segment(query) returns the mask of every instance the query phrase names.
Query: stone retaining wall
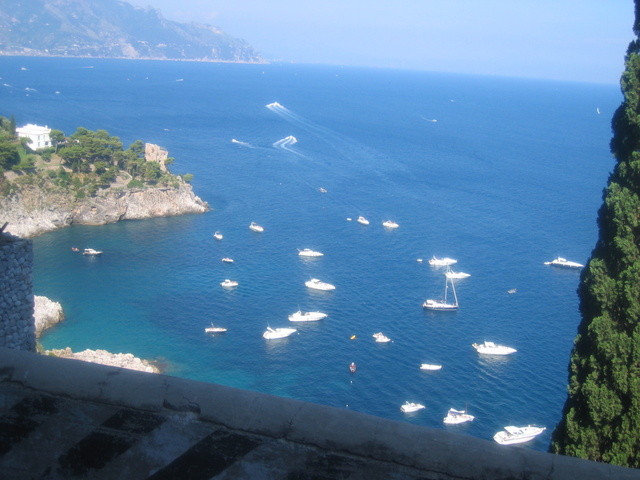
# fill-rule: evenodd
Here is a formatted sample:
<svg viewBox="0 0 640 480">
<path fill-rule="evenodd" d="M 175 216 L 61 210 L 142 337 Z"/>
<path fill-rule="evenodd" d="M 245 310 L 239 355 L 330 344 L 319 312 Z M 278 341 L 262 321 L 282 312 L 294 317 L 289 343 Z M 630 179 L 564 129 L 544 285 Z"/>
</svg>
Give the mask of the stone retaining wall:
<svg viewBox="0 0 640 480">
<path fill-rule="evenodd" d="M 34 305 L 32 272 L 33 256 L 33 246 L 31 240 L 23 239 L 0 231 L 0 346 L 15 349 L 35 352 L 36 348 L 34 317 Z"/>
</svg>

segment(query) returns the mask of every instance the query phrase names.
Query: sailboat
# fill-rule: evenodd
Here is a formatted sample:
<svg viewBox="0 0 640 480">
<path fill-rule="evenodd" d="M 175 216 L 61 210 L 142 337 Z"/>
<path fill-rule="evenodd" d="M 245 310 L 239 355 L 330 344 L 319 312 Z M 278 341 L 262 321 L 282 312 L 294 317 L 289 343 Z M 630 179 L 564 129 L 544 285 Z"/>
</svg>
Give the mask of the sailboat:
<svg viewBox="0 0 640 480">
<path fill-rule="evenodd" d="M 454 281 L 445 275 L 445 285 L 444 300 L 440 301 L 431 299 L 427 299 L 423 304 L 423 307 L 430 310 L 439 311 L 457 311 L 458 307 L 458 301 L 455 289 Z M 453 294 L 454 299 L 454 303 L 447 303 L 447 298 L 449 286 L 449 283 L 451 283 L 451 287 Z"/>
</svg>

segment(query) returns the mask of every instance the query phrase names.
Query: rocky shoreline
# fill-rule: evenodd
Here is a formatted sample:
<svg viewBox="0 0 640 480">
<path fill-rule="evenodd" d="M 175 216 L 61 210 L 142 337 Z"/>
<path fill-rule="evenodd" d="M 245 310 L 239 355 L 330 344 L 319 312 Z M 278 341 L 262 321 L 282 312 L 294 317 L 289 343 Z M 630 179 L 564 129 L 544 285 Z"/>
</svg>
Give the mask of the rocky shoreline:
<svg viewBox="0 0 640 480">
<path fill-rule="evenodd" d="M 64 349 L 54 349 L 45 351 L 44 354 L 66 358 L 70 358 L 89 362 L 152 373 L 161 373 L 161 371 L 152 361 L 141 359 L 130 353 L 112 353 L 101 349 L 95 350 L 88 349 L 80 352 L 74 352 L 68 347 Z M 64 313 L 61 304 L 53 301 L 43 296 L 38 296 L 34 295 L 34 319 L 37 339 L 43 331 L 56 325 L 64 319 Z"/>
<path fill-rule="evenodd" d="M 151 187 L 136 189 L 108 189 L 99 191 L 97 196 L 76 200 L 70 192 L 59 190 L 47 190 L 34 186 L 26 187 L 6 198 L 0 198 L 0 209 L 3 221 L 8 223 L 5 231 L 23 238 L 29 238 L 73 225 L 103 225 L 123 220 L 140 219 L 206 212 L 211 208 L 194 193 L 190 184 L 182 183 L 175 187 Z"/>
</svg>

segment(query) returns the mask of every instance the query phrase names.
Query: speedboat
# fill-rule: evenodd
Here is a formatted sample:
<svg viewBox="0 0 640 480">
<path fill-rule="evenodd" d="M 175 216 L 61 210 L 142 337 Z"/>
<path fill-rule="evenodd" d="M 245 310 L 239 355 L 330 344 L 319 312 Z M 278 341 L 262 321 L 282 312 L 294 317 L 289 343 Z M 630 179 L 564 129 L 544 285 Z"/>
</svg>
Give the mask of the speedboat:
<svg viewBox="0 0 640 480">
<path fill-rule="evenodd" d="M 428 299 L 423 303 L 423 308 L 436 311 L 457 311 L 458 307 L 458 301 L 453 280 L 448 279 L 450 278 L 445 277 L 445 285 L 444 298 L 442 301 L 438 300 Z M 454 303 L 447 303 L 447 298 L 449 282 L 451 283 L 451 287 L 453 292 L 454 299 Z"/>
<path fill-rule="evenodd" d="M 213 235 L 213 237 L 217 240 L 221 240 L 223 239 L 223 235 L 218 231 L 216 231 Z"/>
<path fill-rule="evenodd" d="M 363 216 L 359 216 L 357 220 L 358 223 L 365 225 L 369 225 L 370 222 L 364 217 Z"/>
<path fill-rule="evenodd" d="M 90 248 L 85 248 L 82 254 L 84 255 L 88 255 L 93 256 L 100 255 L 104 252 L 100 251 L 98 251 L 94 249 Z"/>
<path fill-rule="evenodd" d="M 409 413 L 418 411 L 425 408 L 425 406 L 421 404 L 417 403 L 410 402 L 406 401 L 405 404 L 401 406 L 401 411 L 405 413 Z"/>
<path fill-rule="evenodd" d="M 506 355 L 511 354 L 517 352 L 517 350 L 508 346 L 498 345 L 493 342 L 487 341 L 486 340 L 481 344 L 475 343 L 471 345 L 476 349 L 478 353 L 482 354 L 499 355 Z"/>
<path fill-rule="evenodd" d="M 223 259 L 222 257 L 222 262 L 229 263 L 233 263 L 234 261 L 233 259 L 228 257 L 224 257 Z"/>
<path fill-rule="evenodd" d="M 453 264 L 457 263 L 457 260 L 447 257 L 442 258 L 440 259 L 434 256 L 429 260 L 429 264 L 433 266 L 449 266 Z"/>
<path fill-rule="evenodd" d="M 391 339 L 383 334 L 382 332 L 379 332 L 372 335 L 377 343 L 387 343 L 391 341 Z"/>
<path fill-rule="evenodd" d="M 221 286 L 227 288 L 238 286 L 238 282 L 227 279 L 224 280 L 224 281 L 220 283 Z"/>
<path fill-rule="evenodd" d="M 263 338 L 268 339 L 276 339 L 285 338 L 291 335 L 297 331 L 296 329 L 292 328 L 275 328 L 267 327 L 267 330 L 263 334 Z"/>
<path fill-rule="evenodd" d="M 335 289 L 335 286 L 321 281 L 318 279 L 314 278 L 304 283 L 308 288 L 320 290 L 324 290 L 326 291 Z"/>
<path fill-rule="evenodd" d="M 463 411 L 450 408 L 448 412 L 446 418 L 445 416 L 442 423 L 449 424 L 458 424 L 474 420 L 474 416 L 467 413 L 467 410 Z"/>
<path fill-rule="evenodd" d="M 355 373 L 357 368 L 355 363 L 353 362 L 351 362 L 350 366 L 349 364 L 349 369 L 351 373 Z"/>
<path fill-rule="evenodd" d="M 313 312 L 304 312 L 299 310 L 293 314 L 289 315 L 288 319 L 293 322 L 303 322 L 316 321 L 321 320 L 327 317 L 328 315 L 322 312 L 315 311 Z"/>
<path fill-rule="evenodd" d="M 319 191 L 322 193 L 327 193 L 327 190 L 325 188 L 321 187 L 320 186 Z"/>
<path fill-rule="evenodd" d="M 433 364 L 429 364 L 423 363 L 420 367 L 421 370 L 432 370 L 430 371 L 440 370 L 442 367 L 442 365 Z"/>
<path fill-rule="evenodd" d="M 386 228 L 394 229 L 399 227 L 399 224 L 391 220 L 388 220 L 382 223 L 382 225 Z"/>
<path fill-rule="evenodd" d="M 252 221 L 249 227 L 252 231 L 261 233 L 262 232 L 264 231 L 264 228 L 256 223 Z"/>
<path fill-rule="evenodd" d="M 312 250 L 308 248 L 306 248 L 302 250 L 299 250 L 299 256 L 316 257 L 323 256 L 324 254 L 320 252 Z"/>
<path fill-rule="evenodd" d="M 212 322 L 210 327 L 206 327 L 205 330 L 206 333 L 222 333 L 227 332 L 227 329 L 222 327 L 215 327 Z"/>
<path fill-rule="evenodd" d="M 497 432 L 493 437 L 496 442 L 503 445 L 508 445 L 527 442 L 542 433 L 547 428 L 543 427 L 538 427 L 530 425 L 524 427 L 506 426 L 503 431 Z"/>
<path fill-rule="evenodd" d="M 566 260 L 566 259 L 561 257 L 557 257 L 557 258 L 553 260 L 548 262 L 544 262 L 545 265 L 559 266 L 563 267 L 574 268 L 581 268 L 585 266 L 581 264 L 576 262 Z"/>
</svg>

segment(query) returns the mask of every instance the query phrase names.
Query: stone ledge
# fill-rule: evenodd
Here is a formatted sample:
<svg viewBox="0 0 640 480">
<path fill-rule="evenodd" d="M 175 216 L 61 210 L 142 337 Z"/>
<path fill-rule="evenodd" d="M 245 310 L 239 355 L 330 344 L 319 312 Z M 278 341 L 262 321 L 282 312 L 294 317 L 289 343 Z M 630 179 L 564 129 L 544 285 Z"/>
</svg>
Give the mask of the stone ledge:
<svg viewBox="0 0 640 480">
<path fill-rule="evenodd" d="M 167 376 L 126 370 L 118 368 L 0 348 L 0 384 L 16 383 L 33 390 L 80 400 L 161 413 L 182 412 L 196 416 L 202 421 L 221 425 L 231 430 L 285 440 L 300 445 L 310 445 L 331 452 L 356 456 L 363 462 L 382 462 L 410 467 L 424 472 L 424 478 L 459 479 L 502 479 L 555 480 L 579 477 L 583 480 L 602 479 L 640 479 L 640 471 L 515 447 L 504 447 L 489 441 L 444 431 L 397 422 L 351 411 L 212 384 Z"/>
</svg>

